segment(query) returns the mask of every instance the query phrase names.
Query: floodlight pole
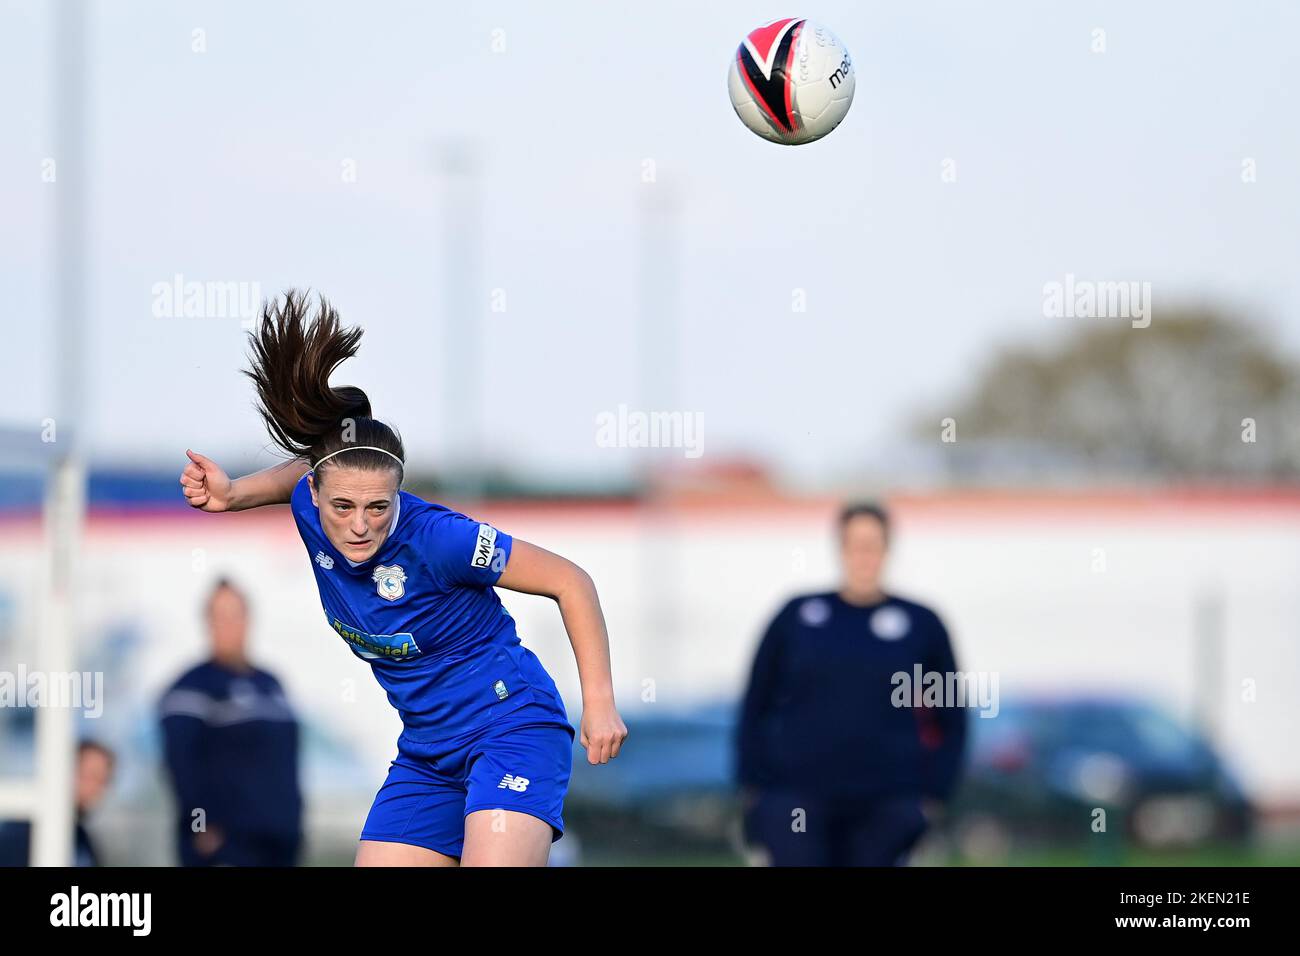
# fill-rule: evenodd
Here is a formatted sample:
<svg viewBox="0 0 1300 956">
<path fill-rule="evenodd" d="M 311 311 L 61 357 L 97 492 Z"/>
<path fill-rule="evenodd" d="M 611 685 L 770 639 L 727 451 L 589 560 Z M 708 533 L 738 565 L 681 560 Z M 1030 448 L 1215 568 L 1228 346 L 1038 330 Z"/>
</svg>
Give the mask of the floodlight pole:
<svg viewBox="0 0 1300 956">
<path fill-rule="evenodd" d="M 483 350 L 485 313 L 481 271 L 483 234 L 482 151 L 471 141 L 452 140 L 441 143 L 436 158 L 442 186 L 443 272 L 441 279 L 444 306 L 443 411 L 446 463 L 461 474 L 453 476 L 459 492 L 473 499 L 482 495 L 484 489 L 481 432 L 484 420 L 480 410 L 487 399 L 482 384 L 493 380 L 486 372 Z"/>
<path fill-rule="evenodd" d="M 671 183 L 644 182 L 640 202 L 640 230 L 638 256 L 638 384 L 643 414 L 686 412 L 679 408 L 679 358 L 680 340 L 679 295 L 682 233 L 680 194 Z M 661 482 L 672 479 L 673 469 L 667 465 L 662 449 L 645 450 L 651 464 L 644 473 L 649 482 L 640 501 L 643 621 L 648 624 L 654 646 L 665 648 L 667 658 L 680 665 L 679 655 L 686 646 L 682 632 L 681 549 L 672 502 Z M 681 454 L 675 448 L 667 454 Z"/>
<path fill-rule="evenodd" d="M 57 415 L 48 426 L 56 458 L 45 505 L 47 559 L 38 665 L 52 699 L 43 701 L 36 714 L 35 804 L 32 808 L 31 863 L 40 866 L 59 866 L 73 863 L 75 734 L 71 702 L 53 699 L 56 689 L 69 687 L 76 662 L 75 645 L 78 581 L 77 556 L 85 510 L 85 469 L 82 444 L 85 404 L 83 400 L 86 255 L 87 158 L 85 137 L 87 36 L 85 0 L 62 0 L 57 9 L 54 35 L 56 146 L 54 183 L 57 193 L 55 291 L 56 313 L 54 350 Z"/>
</svg>

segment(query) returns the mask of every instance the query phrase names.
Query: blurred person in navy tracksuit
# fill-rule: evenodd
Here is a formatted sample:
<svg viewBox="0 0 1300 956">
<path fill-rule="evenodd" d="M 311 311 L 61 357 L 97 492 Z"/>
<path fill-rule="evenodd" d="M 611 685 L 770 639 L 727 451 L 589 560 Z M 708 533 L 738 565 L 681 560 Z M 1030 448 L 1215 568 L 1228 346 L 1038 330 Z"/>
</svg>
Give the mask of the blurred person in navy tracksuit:
<svg viewBox="0 0 1300 956">
<path fill-rule="evenodd" d="M 84 818 L 101 801 L 111 782 L 115 763 L 115 756 L 109 748 L 93 740 L 83 740 L 78 747 L 74 781 L 75 793 L 75 824 L 73 848 L 73 866 L 92 867 L 102 865 L 99 856 L 84 825 Z M 31 841 L 31 821 L 23 820 L 0 824 L 0 866 L 21 867 L 29 865 Z"/>
<path fill-rule="evenodd" d="M 159 705 L 165 760 L 176 797 L 178 850 L 182 865 L 289 866 L 297 864 L 301 842 L 302 801 L 298 777 L 299 726 L 277 678 L 249 663 L 246 651 L 249 611 L 245 596 L 224 578 L 217 583 L 207 602 L 207 621 L 211 643 L 211 658 L 183 674 L 164 694 Z"/>
<path fill-rule="evenodd" d="M 945 625 L 931 609 L 880 590 L 880 577 L 889 540 L 889 517 L 879 505 L 863 504 L 844 508 L 839 523 L 843 579 L 837 591 L 798 596 L 788 601 L 771 622 L 757 651 L 741 710 L 737 738 L 737 774 L 744 801 L 745 840 L 763 850 L 773 866 L 901 865 L 956 787 L 965 743 L 966 723 L 964 708 L 894 706 L 897 673 L 915 674 L 914 666 L 946 675 L 957 670 Z"/>
</svg>

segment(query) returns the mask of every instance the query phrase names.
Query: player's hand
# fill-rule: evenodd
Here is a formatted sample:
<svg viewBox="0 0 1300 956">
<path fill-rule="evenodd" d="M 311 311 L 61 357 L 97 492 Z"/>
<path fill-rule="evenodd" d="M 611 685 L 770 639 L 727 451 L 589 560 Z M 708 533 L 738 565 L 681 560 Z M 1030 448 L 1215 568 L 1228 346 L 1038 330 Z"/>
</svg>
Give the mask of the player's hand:
<svg viewBox="0 0 1300 956">
<path fill-rule="evenodd" d="M 740 811 L 739 825 L 742 844 L 751 845 L 757 842 L 754 824 L 754 815 L 760 800 L 759 790 L 753 786 L 743 786 L 739 789 Z"/>
<path fill-rule="evenodd" d="M 228 510 L 230 506 L 233 482 L 221 468 L 209 458 L 187 449 L 187 456 L 191 459 L 180 476 L 180 483 L 189 505 L 194 508 L 209 512 L 222 512 Z"/>
<path fill-rule="evenodd" d="M 611 699 L 584 706 L 579 737 L 580 742 L 587 750 L 589 764 L 603 764 L 617 756 L 622 744 L 628 736 L 628 732 Z"/>
<path fill-rule="evenodd" d="M 922 813 L 926 821 L 927 825 L 933 826 L 939 823 L 943 820 L 945 812 L 945 807 L 942 801 L 935 798 L 926 797 L 922 799 L 920 805 Z"/>
<path fill-rule="evenodd" d="M 214 826 L 195 834 L 193 843 L 196 850 L 202 856 L 209 857 L 216 853 L 225 841 L 224 834 L 220 828 Z"/>
</svg>

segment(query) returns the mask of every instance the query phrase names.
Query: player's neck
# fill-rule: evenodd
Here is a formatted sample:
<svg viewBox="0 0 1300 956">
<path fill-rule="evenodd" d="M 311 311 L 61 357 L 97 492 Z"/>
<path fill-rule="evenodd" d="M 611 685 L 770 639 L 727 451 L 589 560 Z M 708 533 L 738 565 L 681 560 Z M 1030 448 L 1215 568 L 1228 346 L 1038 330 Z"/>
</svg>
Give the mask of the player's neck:
<svg viewBox="0 0 1300 956">
<path fill-rule="evenodd" d="M 845 603 L 853 606 L 864 607 L 882 603 L 886 598 L 885 593 L 878 587 L 862 590 L 856 590 L 846 585 L 839 590 L 838 595 Z"/>
<path fill-rule="evenodd" d="M 254 669 L 247 657 L 243 655 L 231 656 L 217 656 L 213 655 L 212 663 L 225 670 L 238 673 L 251 673 Z"/>
</svg>

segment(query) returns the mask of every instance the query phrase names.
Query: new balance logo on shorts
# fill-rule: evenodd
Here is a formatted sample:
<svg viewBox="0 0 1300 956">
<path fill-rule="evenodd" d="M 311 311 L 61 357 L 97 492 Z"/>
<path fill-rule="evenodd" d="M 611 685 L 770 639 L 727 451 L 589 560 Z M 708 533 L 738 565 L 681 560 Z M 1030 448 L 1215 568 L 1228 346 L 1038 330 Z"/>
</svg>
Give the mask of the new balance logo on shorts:
<svg viewBox="0 0 1300 956">
<path fill-rule="evenodd" d="M 497 787 L 500 789 L 508 788 L 517 792 L 524 792 L 530 782 L 528 778 L 520 777 L 507 773 Z"/>
</svg>

